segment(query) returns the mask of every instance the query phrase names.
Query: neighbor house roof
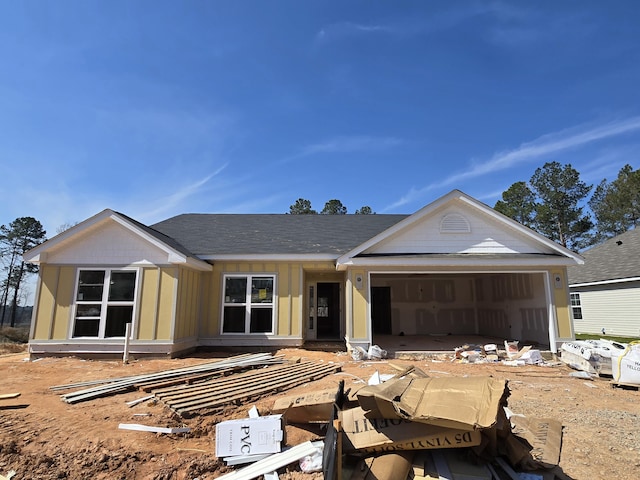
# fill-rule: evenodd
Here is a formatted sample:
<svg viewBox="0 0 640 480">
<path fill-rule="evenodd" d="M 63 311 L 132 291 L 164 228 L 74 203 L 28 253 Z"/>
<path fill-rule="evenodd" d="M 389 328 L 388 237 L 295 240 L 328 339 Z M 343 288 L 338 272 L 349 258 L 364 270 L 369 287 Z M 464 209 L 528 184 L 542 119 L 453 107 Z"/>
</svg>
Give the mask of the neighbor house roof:
<svg viewBox="0 0 640 480">
<path fill-rule="evenodd" d="M 204 259 L 211 259 L 221 255 L 326 254 L 336 257 L 352 249 L 407 217 L 407 215 L 374 214 L 370 215 L 326 215 L 256 214 L 182 214 L 154 224 L 150 228 L 168 236 L 198 257 Z"/>
<path fill-rule="evenodd" d="M 597 283 L 634 278 L 640 278 L 640 229 L 636 228 L 608 240 L 582 253 L 585 260 L 584 265 L 572 266 L 568 268 L 568 274 L 570 286 L 588 283 Z"/>
</svg>

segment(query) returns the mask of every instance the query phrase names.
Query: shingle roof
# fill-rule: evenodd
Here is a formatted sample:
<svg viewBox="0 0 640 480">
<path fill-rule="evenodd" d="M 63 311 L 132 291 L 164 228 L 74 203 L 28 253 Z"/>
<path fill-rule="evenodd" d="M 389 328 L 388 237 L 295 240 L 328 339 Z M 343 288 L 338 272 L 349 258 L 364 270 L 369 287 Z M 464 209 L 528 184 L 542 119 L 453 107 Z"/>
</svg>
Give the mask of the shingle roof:
<svg viewBox="0 0 640 480">
<path fill-rule="evenodd" d="M 635 228 L 581 253 L 585 260 L 583 265 L 568 267 L 568 275 L 570 285 L 636 277 L 640 277 L 640 228 Z"/>
<path fill-rule="evenodd" d="M 340 256 L 407 217 L 407 215 L 387 215 L 383 214 L 367 215 L 320 215 L 260 214 L 182 214 L 149 226 L 153 229 L 173 239 L 197 256 L 264 254 L 328 254 Z"/>
</svg>

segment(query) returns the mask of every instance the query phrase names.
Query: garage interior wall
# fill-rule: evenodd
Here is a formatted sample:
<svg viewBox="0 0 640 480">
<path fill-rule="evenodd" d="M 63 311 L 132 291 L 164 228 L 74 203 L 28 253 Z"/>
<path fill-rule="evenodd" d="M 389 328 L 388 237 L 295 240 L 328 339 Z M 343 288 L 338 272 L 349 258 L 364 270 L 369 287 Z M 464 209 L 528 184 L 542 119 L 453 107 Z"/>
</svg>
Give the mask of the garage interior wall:
<svg viewBox="0 0 640 480">
<path fill-rule="evenodd" d="M 372 317 L 381 313 L 375 312 L 376 296 L 381 292 L 389 297 L 390 332 L 376 332 L 376 321 L 372 322 L 374 326 L 373 333 L 388 333 L 395 335 L 478 335 L 518 340 L 545 345 L 549 344 L 547 304 L 543 273 L 472 273 L 464 274 L 372 274 L 371 281 L 373 298 Z"/>
</svg>

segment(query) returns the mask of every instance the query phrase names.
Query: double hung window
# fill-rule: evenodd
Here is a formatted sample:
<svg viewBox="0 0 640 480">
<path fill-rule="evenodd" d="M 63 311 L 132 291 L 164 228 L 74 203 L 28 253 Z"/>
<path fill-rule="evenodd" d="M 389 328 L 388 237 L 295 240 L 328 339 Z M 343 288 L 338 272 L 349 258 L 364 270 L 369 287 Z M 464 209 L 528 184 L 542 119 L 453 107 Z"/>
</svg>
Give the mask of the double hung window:
<svg viewBox="0 0 640 480">
<path fill-rule="evenodd" d="M 104 338 L 125 336 L 126 324 L 132 322 L 135 308 L 137 270 L 109 269 L 83 269 L 78 272 L 78 278 L 75 301 L 75 312 L 73 332 L 73 337 L 91 337 Z"/>
<path fill-rule="evenodd" d="M 578 293 L 570 293 L 570 297 L 573 316 L 574 319 L 579 320 L 583 319 L 582 312 L 580 294 Z"/>
<path fill-rule="evenodd" d="M 274 332 L 274 300 L 273 296 L 275 281 L 274 275 L 225 275 L 224 280 L 224 288 L 222 333 L 230 333 L 261 334 Z"/>
</svg>

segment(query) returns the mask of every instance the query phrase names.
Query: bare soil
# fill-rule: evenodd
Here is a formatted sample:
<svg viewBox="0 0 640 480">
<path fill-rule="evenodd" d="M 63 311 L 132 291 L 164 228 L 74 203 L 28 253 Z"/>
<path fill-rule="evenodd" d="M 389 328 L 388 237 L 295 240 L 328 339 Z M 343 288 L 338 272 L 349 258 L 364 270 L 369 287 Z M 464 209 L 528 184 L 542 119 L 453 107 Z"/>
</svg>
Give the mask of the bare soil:
<svg viewBox="0 0 640 480">
<path fill-rule="evenodd" d="M 15 479 L 152 479 L 156 480 L 213 479 L 232 470 L 215 457 L 215 424 L 224 419 L 247 417 L 248 408 L 256 404 L 261 414 L 269 414 L 277 395 L 265 397 L 247 405 L 231 406 L 222 413 L 181 418 L 161 403 L 142 403 L 130 408 L 125 403 L 146 396 L 144 392 L 132 391 L 75 404 L 67 404 L 49 387 L 76 382 L 134 375 L 171 369 L 210 361 L 210 356 L 198 355 L 180 359 L 148 359 L 129 362 L 86 360 L 73 357 L 43 359 L 29 362 L 26 353 L 0 355 L 0 394 L 19 392 L 21 397 L 0 401 L 0 476 L 16 470 Z M 606 478 L 621 480 L 640 478 L 640 394 L 637 389 L 614 388 L 607 377 L 591 381 L 569 377 L 571 370 L 565 365 L 512 367 L 499 364 L 464 364 L 451 362 L 446 355 L 439 360 L 393 361 L 397 365 L 415 365 L 432 376 L 491 376 L 508 380 L 511 393 L 508 403 L 511 410 L 524 415 L 559 419 L 565 427 L 560 466 L 566 475 L 575 480 Z M 278 394 L 283 396 L 313 389 L 335 388 L 344 379 L 347 388 L 359 386 L 374 373 L 397 373 L 386 360 L 375 362 L 354 361 L 345 353 L 318 352 L 298 349 L 284 349 L 277 353 L 287 356 L 342 364 L 342 373 Z M 189 426 L 190 434 L 172 435 L 123 430 L 118 428 L 119 423 L 137 423 L 156 426 Z M 287 444 L 292 445 L 319 438 L 320 432 L 288 425 Z M 322 479 L 321 473 L 303 474 L 293 465 L 279 475 L 282 480 Z"/>
</svg>

